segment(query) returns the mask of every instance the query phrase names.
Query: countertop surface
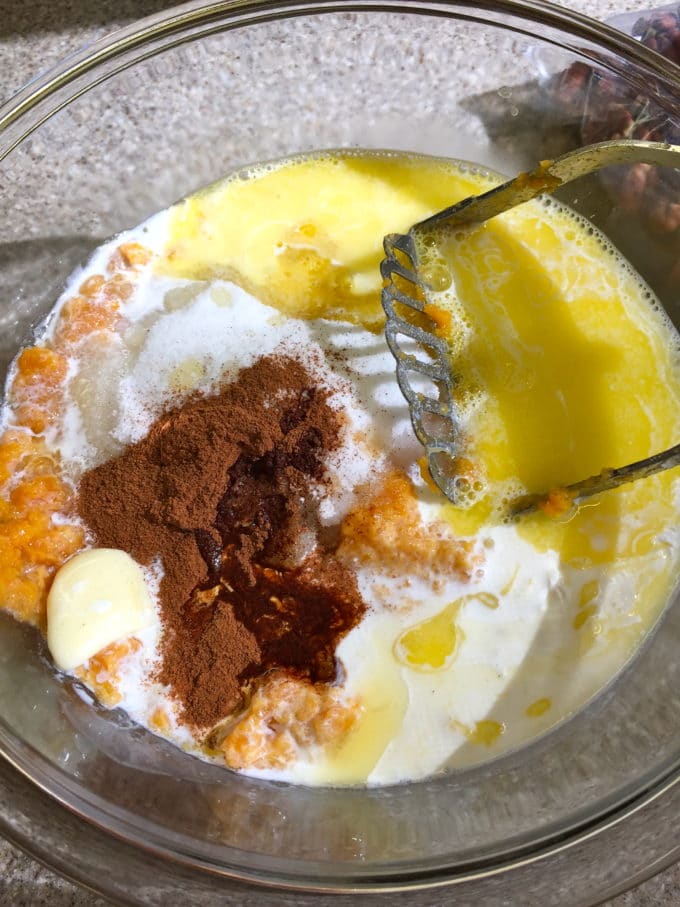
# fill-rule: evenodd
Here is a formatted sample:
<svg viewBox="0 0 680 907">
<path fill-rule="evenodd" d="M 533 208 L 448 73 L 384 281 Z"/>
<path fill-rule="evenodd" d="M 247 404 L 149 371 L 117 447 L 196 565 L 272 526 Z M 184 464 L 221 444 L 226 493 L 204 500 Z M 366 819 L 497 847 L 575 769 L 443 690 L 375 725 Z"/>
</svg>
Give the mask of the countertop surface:
<svg viewBox="0 0 680 907">
<path fill-rule="evenodd" d="M 30 0 L 22 4 L 14 0 L 1 0 L 0 9 L 0 101 L 8 98 L 27 81 L 69 53 L 124 24 L 172 5 L 162 0 Z M 43 904 L 52 907 L 104 907 L 106 901 L 62 879 L 0 838 L 0 904 L 16 907 L 38 907 Z M 606 907 L 669 907 L 680 904 L 680 863 L 657 875 L 637 888 L 608 902 Z M 616 14 L 640 9 L 642 0 L 570 0 L 564 5 L 597 18 L 606 19 Z M 433 896 L 433 903 L 451 903 L 447 897 Z"/>
</svg>

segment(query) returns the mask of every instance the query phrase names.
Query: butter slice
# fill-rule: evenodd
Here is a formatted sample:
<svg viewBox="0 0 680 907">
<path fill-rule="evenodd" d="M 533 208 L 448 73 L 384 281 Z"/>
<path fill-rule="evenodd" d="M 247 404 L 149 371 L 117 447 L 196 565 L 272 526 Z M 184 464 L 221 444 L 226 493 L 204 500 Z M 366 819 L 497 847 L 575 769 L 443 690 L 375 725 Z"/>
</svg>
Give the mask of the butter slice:
<svg viewBox="0 0 680 907">
<path fill-rule="evenodd" d="M 59 669 L 69 671 L 80 665 L 109 645 L 151 625 L 154 619 L 154 611 L 142 569 L 125 551 L 114 549 L 93 549 L 74 556 L 57 572 L 47 600 L 47 643 L 55 663 Z"/>
</svg>

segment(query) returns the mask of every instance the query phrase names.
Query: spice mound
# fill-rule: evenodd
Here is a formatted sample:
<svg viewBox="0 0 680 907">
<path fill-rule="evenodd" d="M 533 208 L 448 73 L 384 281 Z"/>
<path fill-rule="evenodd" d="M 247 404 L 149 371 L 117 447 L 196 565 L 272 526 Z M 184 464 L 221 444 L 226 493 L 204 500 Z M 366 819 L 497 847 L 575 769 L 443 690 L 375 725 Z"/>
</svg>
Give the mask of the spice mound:
<svg viewBox="0 0 680 907">
<path fill-rule="evenodd" d="M 247 685 L 275 667 L 313 682 L 333 683 L 338 670 L 334 654 L 337 643 L 362 618 L 365 608 L 353 574 L 335 556 L 319 534 L 318 501 L 325 482 L 324 458 L 339 446 L 343 418 L 329 406 L 328 394 L 299 362 L 285 356 L 269 356 L 242 371 L 237 380 L 210 398 L 194 398 L 159 419 L 144 439 L 83 476 L 79 491 L 79 514 L 94 533 L 99 546 L 122 549 L 146 567 L 160 557 L 164 566 L 160 597 L 163 632 L 158 680 L 170 687 L 181 706 L 184 720 L 199 728 L 210 728 L 242 707 Z"/>
</svg>

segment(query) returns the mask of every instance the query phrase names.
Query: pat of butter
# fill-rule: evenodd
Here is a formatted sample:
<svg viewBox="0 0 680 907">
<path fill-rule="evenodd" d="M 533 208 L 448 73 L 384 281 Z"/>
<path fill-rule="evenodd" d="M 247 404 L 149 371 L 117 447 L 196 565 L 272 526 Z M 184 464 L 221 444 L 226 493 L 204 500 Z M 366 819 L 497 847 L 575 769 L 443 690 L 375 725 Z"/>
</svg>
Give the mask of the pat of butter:
<svg viewBox="0 0 680 907">
<path fill-rule="evenodd" d="M 95 549 L 73 556 L 56 574 L 47 602 L 47 643 L 55 663 L 61 670 L 72 670 L 109 645 L 149 626 L 154 621 L 154 612 L 142 569 L 126 552 L 115 549 Z"/>
</svg>

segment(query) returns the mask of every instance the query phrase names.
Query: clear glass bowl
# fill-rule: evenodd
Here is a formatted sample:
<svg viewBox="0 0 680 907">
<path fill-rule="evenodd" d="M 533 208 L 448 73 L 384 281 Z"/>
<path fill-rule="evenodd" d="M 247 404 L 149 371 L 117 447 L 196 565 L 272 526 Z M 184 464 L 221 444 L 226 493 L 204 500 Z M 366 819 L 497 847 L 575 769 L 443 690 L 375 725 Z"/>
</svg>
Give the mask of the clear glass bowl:
<svg viewBox="0 0 680 907">
<path fill-rule="evenodd" d="M 348 146 L 405 149 L 467 159 L 508 172 L 579 138 L 575 116 L 544 108 L 546 79 L 578 60 L 615 75 L 648 99 L 647 111 L 680 123 L 680 71 L 617 32 L 545 2 L 301 2 L 196 2 L 152 17 L 82 51 L 31 83 L 0 111 L 0 365 L 3 369 L 56 298 L 70 272 L 100 241 L 240 165 L 303 150 Z M 0 812 L 4 832 L 45 860 L 110 896 L 136 903 L 182 903 L 190 891 L 209 894 L 233 878 L 300 890 L 351 891 L 414 889 L 456 881 L 460 903 L 500 903 L 541 890 L 523 903 L 587 904 L 660 867 L 677 855 L 666 831 L 678 805 L 680 689 L 680 608 L 673 604 L 632 664 L 600 696 L 571 720 L 526 748 L 481 766 L 414 784 L 375 790 L 305 789 L 253 780 L 193 760 L 114 713 L 94 709 L 55 677 L 36 633 L 0 617 L 0 748 L 7 760 L 52 799 L 1 766 L 6 792 Z M 677 295 L 658 277 L 666 242 L 641 222 L 623 230 L 619 208 L 596 180 L 566 196 L 634 257 L 637 269 L 658 289 L 671 316 L 678 322 Z"/>
</svg>

